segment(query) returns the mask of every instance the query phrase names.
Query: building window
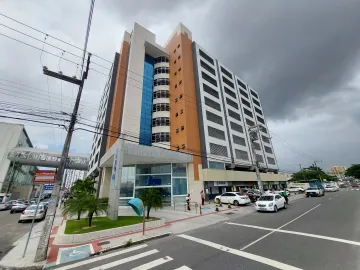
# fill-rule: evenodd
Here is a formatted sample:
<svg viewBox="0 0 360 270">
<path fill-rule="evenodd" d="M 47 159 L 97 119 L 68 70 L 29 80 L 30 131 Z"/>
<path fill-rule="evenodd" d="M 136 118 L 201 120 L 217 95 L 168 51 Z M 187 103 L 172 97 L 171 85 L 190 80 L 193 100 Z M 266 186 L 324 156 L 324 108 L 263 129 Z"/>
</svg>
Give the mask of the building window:
<svg viewBox="0 0 360 270">
<path fill-rule="evenodd" d="M 170 94 L 169 96 L 169 91 L 165 90 L 159 90 L 153 93 L 153 99 L 162 98 L 169 98 Z"/>
<path fill-rule="evenodd" d="M 213 169 L 224 170 L 225 168 L 225 164 L 220 162 L 209 161 L 208 163 L 208 167 L 209 169 Z"/>
<path fill-rule="evenodd" d="M 207 120 L 208 120 L 212 122 L 216 123 L 220 125 L 223 125 L 223 122 L 222 117 L 219 116 L 215 114 L 208 111 L 206 111 L 206 116 Z"/>
<path fill-rule="evenodd" d="M 202 68 L 203 68 L 209 72 L 214 75 L 216 75 L 215 70 L 216 69 L 214 69 L 203 61 L 201 60 L 200 59 L 200 64 Z"/>
<path fill-rule="evenodd" d="M 158 78 L 160 79 L 155 79 L 154 82 L 154 86 L 163 85 L 169 85 L 169 79 L 167 78 Z"/>
<path fill-rule="evenodd" d="M 261 115 L 263 115 L 262 111 L 256 107 L 254 107 L 255 111 Z"/>
<path fill-rule="evenodd" d="M 175 116 L 178 117 L 178 113 L 176 113 Z"/>
<path fill-rule="evenodd" d="M 265 124 L 265 123 L 264 119 L 258 116 L 257 115 L 257 119 L 260 123 Z"/>
<path fill-rule="evenodd" d="M 275 159 L 270 157 L 267 157 L 268 163 L 272 165 L 275 165 Z"/>
<path fill-rule="evenodd" d="M 254 122 L 246 118 L 246 124 L 250 126 L 254 126 L 255 125 Z"/>
<path fill-rule="evenodd" d="M 175 90 L 177 88 L 177 84 L 175 84 Z"/>
<path fill-rule="evenodd" d="M 174 75 L 175 77 L 177 74 L 177 72 L 175 72 Z"/>
<path fill-rule="evenodd" d="M 243 90 L 241 89 L 239 89 L 241 94 L 242 95 L 247 98 L 249 98 L 248 94 Z"/>
<path fill-rule="evenodd" d="M 208 135 L 211 137 L 222 140 L 225 140 L 225 132 L 221 130 L 208 126 Z"/>
<path fill-rule="evenodd" d="M 234 144 L 243 145 L 241 146 L 246 146 L 246 142 L 244 138 L 234 135 L 233 136 L 232 135 Z"/>
<path fill-rule="evenodd" d="M 214 64 L 214 60 L 200 49 L 199 48 L 199 53 L 201 57 L 202 57 L 212 64 L 213 66 Z"/>
<path fill-rule="evenodd" d="M 176 129 L 176 133 L 179 133 L 179 129 Z"/>
<path fill-rule="evenodd" d="M 234 88 L 234 84 L 229 80 L 223 76 L 222 77 L 222 81 L 232 88 Z"/>
<path fill-rule="evenodd" d="M 245 84 L 241 81 L 238 79 L 237 81 L 239 85 L 240 86 L 244 89 L 246 90 L 247 88 Z"/>
<path fill-rule="evenodd" d="M 250 103 L 246 100 L 242 98 L 241 99 L 242 104 L 247 106 L 248 108 L 252 108 L 251 107 Z"/>
<path fill-rule="evenodd" d="M 174 64 L 176 64 L 176 60 L 174 60 Z"/>
<path fill-rule="evenodd" d="M 187 193 L 187 178 L 174 178 L 173 177 L 172 182 L 173 195 L 186 195 Z"/>
<path fill-rule="evenodd" d="M 270 139 L 263 135 L 262 134 L 262 138 L 263 142 L 270 143 Z"/>
<path fill-rule="evenodd" d="M 245 108 L 243 108 L 245 114 L 250 117 L 253 118 L 253 116 L 252 112 Z"/>
<path fill-rule="evenodd" d="M 202 77 L 204 80 L 217 87 L 217 81 L 208 75 L 206 73 L 202 72 Z"/>
<path fill-rule="evenodd" d="M 181 93 L 179 97 L 181 100 L 183 96 Z"/>
<path fill-rule="evenodd" d="M 182 80 L 180 80 L 179 83 L 180 86 L 182 84 Z"/>
<path fill-rule="evenodd" d="M 241 121 L 241 118 L 239 114 L 229 109 L 228 110 L 228 115 L 233 118 L 239 121 Z"/>
<path fill-rule="evenodd" d="M 228 98 L 226 98 L 226 103 L 232 107 L 236 109 L 239 109 L 238 104 L 230 99 Z"/>
<path fill-rule="evenodd" d="M 170 142 L 170 133 L 168 132 L 160 132 L 158 133 L 153 133 L 152 136 L 152 142 Z"/>
<path fill-rule="evenodd" d="M 234 98 L 235 100 L 236 98 L 236 94 L 228 88 L 225 86 L 224 87 L 225 93 Z"/>
<path fill-rule="evenodd" d="M 182 57 L 179 55 L 178 58 L 179 59 Z"/>
<path fill-rule="evenodd" d="M 172 52 L 175 54 L 176 53 L 176 49 Z"/>
<path fill-rule="evenodd" d="M 180 44 L 178 44 L 177 48 L 180 48 Z"/>
<path fill-rule="evenodd" d="M 181 70 L 181 67 L 179 67 L 178 72 L 182 71 Z"/>
<path fill-rule="evenodd" d="M 180 147 L 178 146 L 177 145 L 176 150 L 179 151 Z"/>
<path fill-rule="evenodd" d="M 169 58 L 166 56 L 163 56 L 155 58 L 155 64 L 158 63 L 162 63 L 163 62 L 168 63 L 169 62 Z"/>
<path fill-rule="evenodd" d="M 270 153 L 268 154 L 273 154 L 273 152 L 271 148 L 272 147 L 264 146 L 265 152 Z"/>
<path fill-rule="evenodd" d="M 228 153 L 227 148 L 226 146 L 218 145 L 219 144 L 210 143 L 210 153 L 214 155 L 228 157 Z"/>
<path fill-rule="evenodd" d="M 175 103 L 179 102 L 178 101 L 178 98 L 175 98 Z"/>
<path fill-rule="evenodd" d="M 169 68 L 167 67 L 158 67 L 154 69 L 154 74 L 168 74 L 169 72 Z"/>
<path fill-rule="evenodd" d="M 203 90 L 207 93 L 217 98 L 219 98 L 219 96 L 218 91 L 217 91 L 213 89 L 209 86 L 205 84 L 203 84 Z"/>
<path fill-rule="evenodd" d="M 233 78 L 231 73 L 225 69 L 226 68 L 221 67 L 221 71 L 230 78 L 232 79 Z"/>
<path fill-rule="evenodd" d="M 159 103 L 157 104 L 153 104 L 153 112 L 160 111 L 168 111 L 170 110 L 169 103 Z"/>
<path fill-rule="evenodd" d="M 258 126 L 260 126 L 260 130 L 266 134 L 268 134 L 267 130 L 264 126 L 260 125 Z"/>
<path fill-rule="evenodd" d="M 160 126 L 170 126 L 170 121 L 169 117 L 156 117 L 158 118 L 153 118 L 152 121 L 152 125 L 153 127 Z"/>
<path fill-rule="evenodd" d="M 180 112 L 180 114 L 183 114 L 183 109 L 181 109 Z"/>
<path fill-rule="evenodd" d="M 256 161 L 261 162 L 259 163 L 264 163 L 264 160 L 262 155 L 256 154 Z"/>
<path fill-rule="evenodd" d="M 184 130 L 184 126 L 181 126 L 181 130 Z"/>
<path fill-rule="evenodd" d="M 235 155 L 237 159 L 245 160 L 249 161 L 249 157 L 248 152 L 242 150 L 236 149 L 235 150 Z"/>
<path fill-rule="evenodd" d="M 260 107 L 261 107 L 260 103 L 256 100 L 254 99 L 252 99 L 253 103 Z"/>
<path fill-rule="evenodd" d="M 231 129 L 240 133 L 244 133 L 243 128 L 242 126 L 231 121 L 230 122 Z"/>
<path fill-rule="evenodd" d="M 258 96 L 254 91 L 250 89 L 251 94 L 255 97 L 258 98 Z"/>
<path fill-rule="evenodd" d="M 216 102 L 206 97 L 204 97 L 205 101 L 205 105 L 206 105 L 212 108 L 221 112 L 221 108 L 220 104 L 219 104 Z"/>
<path fill-rule="evenodd" d="M 251 143 L 253 144 L 254 149 L 260 151 L 261 150 L 260 145 L 259 143 L 255 142 Z"/>
<path fill-rule="evenodd" d="M 182 147 L 180 148 L 185 149 L 185 144 L 182 144 Z"/>
</svg>

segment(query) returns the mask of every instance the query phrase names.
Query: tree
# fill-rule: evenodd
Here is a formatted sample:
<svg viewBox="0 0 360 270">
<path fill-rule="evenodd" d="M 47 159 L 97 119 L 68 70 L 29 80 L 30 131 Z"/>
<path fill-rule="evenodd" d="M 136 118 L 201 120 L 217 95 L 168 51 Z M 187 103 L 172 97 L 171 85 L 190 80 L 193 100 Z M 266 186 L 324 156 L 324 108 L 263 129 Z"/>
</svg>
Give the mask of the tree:
<svg viewBox="0 0 360 270">
<path fill-rule="evenodd" d="M 97 190 L 94 187 L 94 183 L 95 185 L 96 181 L 90 178 L 85 178 L 87 179 L 81 180 L 79 179 L 75 181 L 74 185 L 72 186 L 70 191 L 73 196 L 76 197 L 82 194 L 82 193 L 89 194 L 95 194 L 93 193 Z"/>
<path fill-rule="evenodd" d="M 157 209 L 161 209 L 163 207 L 162 204 L 162 196 L 159 189 L 153 188 L 146 188 L 139 191 L 139 197 L 143 202 L 144 206 L 148 207 L 147 208 L 147 217 L 145 218 L 149 219 L 149 216 L 151 208 Z"/>
<path fill-rule="evenodd" d="M 63 211 L 63 215 L 68 215 L 66 214 L 73 215 L 77 214 L 77 220 L 80 220 L 80 217 L 82 213 L 86 211 L 86 202 L 84 197 L 80 196 L 72 199 L 69 199 L 65 201 Z"/>
<path fill-rule="evenodd" d="M 352 177 L 360 179 L 360 164 L 353 164 L 346 170 L 345 175 L 345 176 L 350 177 Z"/>
<path fill-rule="evenodd" d="M 89 195 L 84 199 L 85 203 L 85 208 L 88 212 L 88 221 L 89 227 L 91 227 L 93 215 L 95 214 L 98 215 L 102 213 L 105 213 L 107 209 L 107 202 L 106 200 L 97 198 L 93 195 Z"/>
<path fill-rule="evenodd" d="M 333 180 L 333 177 L 329 175 L 328 175 L 319 167 L 317 167 L 313 165 L 310 166 L 310 167 L 303 169 L 297 172 L 292 175 L 292 181 L 296 181 L 294 182 L 301 181 L 313 180 L 315 179 L 322 180 L 326 179 L 327 180 Z"/>
</svg>

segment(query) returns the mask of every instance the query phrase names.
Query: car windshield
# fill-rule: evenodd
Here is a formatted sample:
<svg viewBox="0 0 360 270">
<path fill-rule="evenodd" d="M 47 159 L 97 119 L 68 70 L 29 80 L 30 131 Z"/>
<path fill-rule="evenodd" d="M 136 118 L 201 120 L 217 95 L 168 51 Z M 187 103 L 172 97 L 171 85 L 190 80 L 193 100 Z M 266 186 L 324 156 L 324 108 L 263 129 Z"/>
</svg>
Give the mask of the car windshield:
<svg viewBox="0 0 360 270">
<path fill-rule="evenodd" d="M 273 201 L 274 196 L 261 196 L 259 199 L 259 201 Z"/>
<path fill-rule="evenodd" d="M 29 206 L 26 210 L 36 210 L 37 205 L 36 207 L 36 205 L 31 205 L 33 206 Z M 43 207 L 39 205 L 38 210 L 41 210 L 42 208 Z"/>
</svg>

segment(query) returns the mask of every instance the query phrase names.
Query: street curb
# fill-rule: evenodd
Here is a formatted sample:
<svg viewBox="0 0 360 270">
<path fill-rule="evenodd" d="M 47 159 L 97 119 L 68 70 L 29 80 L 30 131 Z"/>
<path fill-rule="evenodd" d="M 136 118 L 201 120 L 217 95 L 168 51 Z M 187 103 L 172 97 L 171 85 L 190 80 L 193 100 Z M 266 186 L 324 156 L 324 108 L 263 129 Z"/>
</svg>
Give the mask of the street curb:
<svg viewBox="0 0 360 270">
<path fill-rule="evenodd" d="M 43 265 L 37 266 L 32 266 L 28 267 L 30 266 L 20 267 L 9 267 L 1 265 L 0 266 L 0 270 L 38 270 L 43 269 L 44 266 Z"/>
<path fill-rule="evenodd" d="M 130 244 L 133 245 L 140 244 L 151 240 L 153 240 L 163 238 L 171 235 L 173 233 L 169 232 L 167 233 L 161 234 L 144 239 L 135 241 Z M 90 254 L 89 257 L 91 257 L 102 254 L 103 253 L 117 249 L 126 247 L 126 244 L 121 244 L 123 245 L 118 245 L 110 247 L 100 251 L 96 252 Z"/>
</svg>

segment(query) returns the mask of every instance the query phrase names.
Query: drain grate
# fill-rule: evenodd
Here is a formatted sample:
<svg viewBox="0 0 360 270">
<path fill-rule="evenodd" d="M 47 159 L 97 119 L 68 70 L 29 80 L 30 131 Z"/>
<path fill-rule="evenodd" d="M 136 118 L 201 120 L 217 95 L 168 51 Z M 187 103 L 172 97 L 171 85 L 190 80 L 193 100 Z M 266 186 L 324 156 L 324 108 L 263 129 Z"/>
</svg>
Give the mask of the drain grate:
<svg viewBox="0 0 360 270">
<path fill-rule="evenodd" d="M 104 242 L 100 242 L 99 241 L 98 246 L 109 244 L 110 244 L 110 241 L 105 241 Z"/>
<path fill-rule="evenodd" d="M 236 213 L 233 212 L 229 212 L 224 214 L 228 215 L 232 215 Z"/>
</svg>

